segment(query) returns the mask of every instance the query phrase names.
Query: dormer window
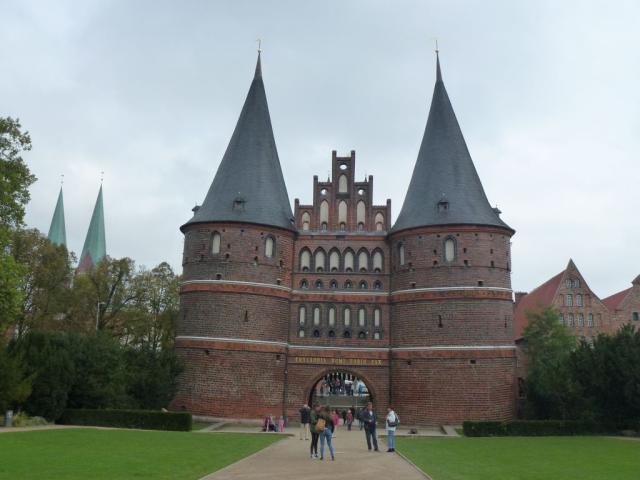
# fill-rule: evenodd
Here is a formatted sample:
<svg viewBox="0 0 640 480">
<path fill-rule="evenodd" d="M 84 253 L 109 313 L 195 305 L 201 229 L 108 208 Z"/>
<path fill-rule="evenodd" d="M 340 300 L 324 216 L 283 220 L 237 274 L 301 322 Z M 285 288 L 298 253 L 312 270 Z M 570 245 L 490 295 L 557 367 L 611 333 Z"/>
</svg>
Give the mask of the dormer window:
<svg viewBox="0 0 640 480">
<path fill-rule="evenodd" d="M 243 212 L 245 209 L 245 205 L 246 201 L 244 197 L 240 196 L 239 196 L 234 199 L 233 204 L 233 210 L 237 212 Z"/>
<path fill-rule="evenodd" d="M 437 205 L 437 209 L 439 213 L 444 213 L 448 211 L 449 209 L 449 203 L 445 195 L 443 194 L 440 200 L 438 201 Z"/>
</svg>

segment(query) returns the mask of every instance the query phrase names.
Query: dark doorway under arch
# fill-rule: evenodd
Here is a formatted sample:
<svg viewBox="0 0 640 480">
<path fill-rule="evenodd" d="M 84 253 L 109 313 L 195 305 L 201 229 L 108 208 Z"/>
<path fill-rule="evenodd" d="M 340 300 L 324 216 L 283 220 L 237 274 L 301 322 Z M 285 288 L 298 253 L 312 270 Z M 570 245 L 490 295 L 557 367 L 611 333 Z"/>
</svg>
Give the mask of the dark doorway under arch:
<svg viewBox="0 0 640 480">
<path fill-rule="evenodd" d="M 333 409 L 345 409 L 352 408 L 356 411 L 366 406 L 369 401 L 373 401 L 373 394 L 370 388 L 365 382 L 363 378 L 351 372 L 340 370 L 334 370 L 324 373 L 314 384 L 309 393 L 309 405 L 313 405 L 317 403 L 328 406 Z"/>
</svg>

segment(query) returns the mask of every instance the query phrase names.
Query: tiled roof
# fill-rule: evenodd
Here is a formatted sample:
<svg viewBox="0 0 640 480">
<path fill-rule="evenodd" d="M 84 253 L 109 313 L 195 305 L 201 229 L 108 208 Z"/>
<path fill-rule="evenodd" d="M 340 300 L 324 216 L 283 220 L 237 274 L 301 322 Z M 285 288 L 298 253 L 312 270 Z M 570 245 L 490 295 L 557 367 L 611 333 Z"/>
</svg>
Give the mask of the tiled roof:
<svg viewBox="0 0 640 480">
<path fill-rule="evenodd" d="M 516 308 L 514 318 L 514 329 L 515 339 L 522 338 L 522 333 L 528 322 L 526 314 L 530 311 L 541 309 L 551 305 L 565 271 L 562 271 L 523 297 L 519 302 Z"/>
</svg>

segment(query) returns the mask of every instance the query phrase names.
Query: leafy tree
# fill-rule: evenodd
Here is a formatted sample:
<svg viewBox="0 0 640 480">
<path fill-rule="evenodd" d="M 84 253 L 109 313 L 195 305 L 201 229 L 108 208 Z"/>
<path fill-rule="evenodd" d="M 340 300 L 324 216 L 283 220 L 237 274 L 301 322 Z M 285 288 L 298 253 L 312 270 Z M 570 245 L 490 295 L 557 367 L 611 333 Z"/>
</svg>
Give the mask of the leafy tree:
<svg viewBox="0 0 640 480">
<path fill-rule="evenodd" d="M 571 357 L 571 368 L 574 373 L 575 381 L 581 385 L 586 399 L 594 417 L 602 421 L 623 422 L 640 418 L 640 332 L 631 325 L 625 325 L 614 335 L 599 335 L 590 343 L 583 340 Z"/>
<path fill-rule="evenodd" d="M 22 296 L 21 308 L 16 320 L 16 334 L 19 338 L 32 328 L 45 329 L 55 329 L 60 328 L 68 300 L 73 271 L 72 266 L 73 257 L 67 251 L 65 247 L 52 244 L 48 239 L 37 230 L 25 230 L 19 229 L 14 232 L 10 251 L 15 260 L 23 266 L 24 274 L 21 279 L 20 289 Z"/>
<path fill-rule="evenodd" d="M 23 269 L 9 253 L 7 249 L 12 231 L 23 225 L 25 207 L 29 199 L 29 186 L 36 180 L 25 163 L 21 156 L 22 152 L 31 150 L 31 141 L 28 132 L 22 133 L 20 122 L 9 117 L 0 117 L 0 333 L 3 333 L 19 313 L 22 300 L 19 288 L 20 278 L 24 273 Z"/>
<path fill-rule="evenodd" d="M 142 270 L 135 277 L 138 295 L 129 309 L 131 313 L 126 330 L 126 343 L 153 350 L 172 348 L 179 307 L 179 277 L 175 275 L 168 263 L 163 262 L 150 271 Z"/>
<path fill-rule="evenodd" d="M 176 394 L 178 384 L 176 379 L 183 369 L 173 350 L 163 350 L 159 351 L 147 345 L 140 349 L 128 348 L 126 354 L 126 361 L 128 374 L 127 391 L 135 404 L 136 408 L 147 409 L 158 409 L 166 407 Z"/>
<path fill-rule="evenodd" d="M 129 402 L 126 396 L 126 367 L 124 361 L 124 352 L 117 340 L 104 332 L 97 335 L 81 336 L 75 337 L 74 347 L 72 357 L 75 369 L 74 377 L 69 390 L 67 407 L 72 408 L 116 408 L 129 406 Z"/>
<path fill-rule="evenodd" d="M 31 150 L 31 140 L 28 132 L 22 132 L 19 120 L 8 117 L 0 117 L 0 230 L 4 230 L 5 236 L 9 229 L 14 229 L 23 225 L 25 207 L 30 198 L 28 187 L 37 180 L 31 173 L 21 156 L 22 152 Z"/>
<path fill-rule="evenodd" d="M 27 399 L 31 393 L 31 379 L 25 373 L 21 358 L 11 355 L 4 344 L 0 341 L 0 412 L 5 412 L 8 408 L 19 405 Z"/>
<path fill-rule="evenodd" d="M 129 258 L 115 259 L 105 257 L 99 264 L 85 273 L 76 276 L 71 294 L 68 322 L 70 328 L 86 332 L 98 330 L 108 330 L 117 337 L 121 337 L 124 332 L 128 315 L 127 310 L 140 295 L 137 285 L 134 281 L 135 273 L 135 262 Z"/>
<path fill-rule="evenodd" d="M 21 358 L 26 374 L 32 378 L 32 391 L 23 406 L 27 413 L 44 417 L 51 420 L 57 419 L 61 414 L 67 403 L 69 391 L 75 376 L 75 368 L 73 356 L 73 344 L 79 337 L 61 333 L 30 332 L 21 339 L 10 344 L 10 352 L 16 357 Z"/>
<path fill-rule="evenodd" d="M 576 340 L 559 321 L 558 313 L 553 308 L 547 308 L 541 311 L 528 313 L 529 322 L 523 333 L 524 347 L 527 358 L 527 376 L 526 385 L 527 403 L 525 409 L 527 416 L 545 419 L 549 418 L 562 419 L 568 419 L 574 417 L 576 413 L 575 408 L 580 396 L 579 386 L 573 381 L 570 360 L 570 356 L 576 345 Z"/>
</svg>

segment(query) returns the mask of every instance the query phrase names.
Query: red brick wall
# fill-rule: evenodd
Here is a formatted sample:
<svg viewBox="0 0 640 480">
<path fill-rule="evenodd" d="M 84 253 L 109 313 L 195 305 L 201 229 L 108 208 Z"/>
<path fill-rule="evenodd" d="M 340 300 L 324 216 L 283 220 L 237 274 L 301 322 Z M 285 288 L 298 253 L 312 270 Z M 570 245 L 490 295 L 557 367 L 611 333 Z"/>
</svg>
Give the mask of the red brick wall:
<svg viewBox="0 0 640 480">
<path fill-rule="evenodd" d="M 433 352 L 394 352 L 391 373 L 391 401 L 405 425 L 416 424 L 436 425 L 461 423 L 465 420 L 503 420 L 513 418 L 515 402 L 514 391 L 515 351 L 488 352 L 484 351 L 465 352 Z"/>
</svg>

